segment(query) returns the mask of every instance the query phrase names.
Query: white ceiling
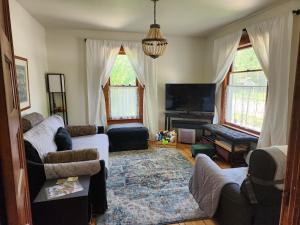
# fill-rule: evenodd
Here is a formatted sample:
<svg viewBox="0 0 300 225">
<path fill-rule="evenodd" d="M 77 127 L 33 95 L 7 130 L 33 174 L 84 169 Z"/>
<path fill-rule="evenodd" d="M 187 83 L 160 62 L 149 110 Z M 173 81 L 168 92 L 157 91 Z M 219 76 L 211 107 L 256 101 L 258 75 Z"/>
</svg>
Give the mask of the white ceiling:
<svg viewBox="0 0 300 225">
<path fill-rule="evenodd" d="M 153 3 L 149 0 L 18 0 L 19 3 L 42 24 L 46 27 L 59 28 L 86 29 L 104 30 L 134 32 L 141 32 L 145 33 L 148 29 L 148 27 L 153 21 Z M 158 3 L 158 12 L 157 19 L 164 33 L 179 35 L 184 35 L 201 36 L 219 27 L 239 19 L 275 3 L 286 0 L 160 0 Z"/>
</svg>

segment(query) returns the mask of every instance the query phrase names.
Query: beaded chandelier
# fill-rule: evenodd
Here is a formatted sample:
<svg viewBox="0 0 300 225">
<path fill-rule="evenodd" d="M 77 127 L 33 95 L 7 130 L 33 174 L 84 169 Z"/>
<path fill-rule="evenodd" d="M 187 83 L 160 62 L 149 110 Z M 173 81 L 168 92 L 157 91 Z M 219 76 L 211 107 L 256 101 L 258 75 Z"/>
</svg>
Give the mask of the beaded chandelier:
<svg viewBox="0 0 300 225">
<path fill-rule="evenodd" d="M 142 44 L 144 53 L 154 59 L 159 57 L 159 56 L 163 55 L 164 52 L 168 43 L 167 41 L 163 36 L 160 30 L 160 25 L 156 23 L 156 2 L 159 0 L 150 0 L 154 2 L 154 24 L 152 24 L 150 25 L 150 29 L 145 39 L 142 40 Z"/>
</svg>

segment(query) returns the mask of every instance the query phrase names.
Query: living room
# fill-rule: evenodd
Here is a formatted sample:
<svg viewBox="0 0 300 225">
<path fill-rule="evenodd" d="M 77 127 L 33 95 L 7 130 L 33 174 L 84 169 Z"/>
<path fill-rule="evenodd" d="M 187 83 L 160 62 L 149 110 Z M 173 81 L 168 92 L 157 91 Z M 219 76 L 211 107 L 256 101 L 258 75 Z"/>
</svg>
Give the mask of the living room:
<svg viewBox="0 0 300 225">
<path fill-rule="evenodd" d="M 13 54 L 16 74 L 16 80 L 9 82 L 1 77 L 1 105 L 3 109 L 16 109 L 1 113 L 1 130 L 8 132 L 1 135 L 1 161 L 0 214 L 0 224 L 32 224 L 36 225 L 85 224 L 199 224 L 242 225 L 297 224 L 297 212 L 293 211 L 299 192 L 293 191 L 291 187 L 297 186 L 298 144 L 298 93 L 300 14 L 300 2 L 295 0 L 236 1 L 232 0 L 217 1 L 139 0 L 68 1 L 4 0 L 1 4 L 1 12 L 7 25 L 0 46 L 12 44 L 7 54 Z M 53 191 L 48 195 L 57 194 L 55 186 L 75 184 L 73 192 L 54 197 L 46 196 L 47 189 Z M 2 65 L 11 59 L 2 52 Z M 9 129 L 14 124 L 20 128 Z"/>
</svg>

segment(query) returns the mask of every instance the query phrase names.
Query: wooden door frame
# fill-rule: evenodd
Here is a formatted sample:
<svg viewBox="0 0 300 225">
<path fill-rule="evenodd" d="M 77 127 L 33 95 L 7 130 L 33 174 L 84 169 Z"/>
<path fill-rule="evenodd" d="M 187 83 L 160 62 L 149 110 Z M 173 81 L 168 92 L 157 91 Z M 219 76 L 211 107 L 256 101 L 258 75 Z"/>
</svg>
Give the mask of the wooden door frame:
<svg viewBox="0 0 300 225">
<path fill-rule="evenodd" d="M 299 48 L 297 66 L 294 88 L 294 93 L 292 113 L 291 120 L 290 133 L 288 149 L 287 164 L 285 184 L 282 201 L 280 225 L 296 225 L 300 224 L 300 39 L 299 41 Z"/>
<path fill-rule="evenodd" d="M 0 128 L 1 132 L 0 139 L 0 197 L 1 201 L 0 206 L 1 213 L 0 214 L 0 221 L 1 225 L 32 225 L 30 200 L 28 186 L 28 180 L 25 155 L 21 122 L 20 108 L 17 85 L 17 81 L 15 64 L 13 43 L 10 17 L 9 4 L 9 0 L 0 0 Z"/>
</svg>

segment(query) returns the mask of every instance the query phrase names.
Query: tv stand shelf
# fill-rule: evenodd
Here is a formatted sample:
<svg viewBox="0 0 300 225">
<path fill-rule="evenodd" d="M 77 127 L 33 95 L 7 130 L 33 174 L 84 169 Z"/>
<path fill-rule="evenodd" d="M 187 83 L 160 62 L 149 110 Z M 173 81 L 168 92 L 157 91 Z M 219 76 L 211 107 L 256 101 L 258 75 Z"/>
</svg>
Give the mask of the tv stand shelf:
<svg viewBox="0 0 300 225">
<path fill-rule="evenodd" d="M 172 128 L 177 128 L 196 129 L 200 129 L 202 125 L 207 124 L 211 124 L 213 121 L 214 113 L 194 112 L 167 112 L 169 111 L 165 112 L 165 128 L 166 130 L 170 130 Z"/>
</svg>

